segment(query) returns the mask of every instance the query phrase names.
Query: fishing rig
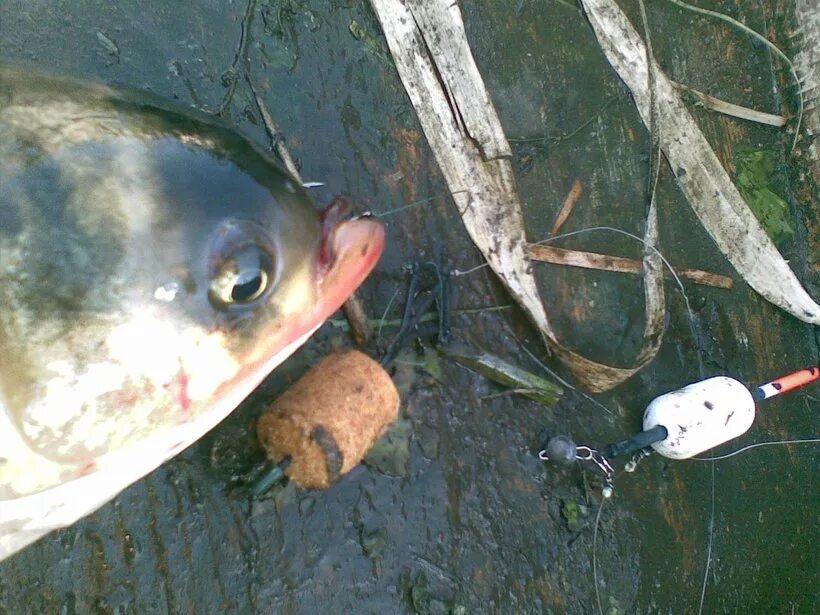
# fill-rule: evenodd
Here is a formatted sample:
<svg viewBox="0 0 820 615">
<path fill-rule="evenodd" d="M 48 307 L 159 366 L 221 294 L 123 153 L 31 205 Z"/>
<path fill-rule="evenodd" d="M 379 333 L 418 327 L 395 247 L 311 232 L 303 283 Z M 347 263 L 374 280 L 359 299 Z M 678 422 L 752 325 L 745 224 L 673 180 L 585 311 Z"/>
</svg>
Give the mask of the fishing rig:
<svg viewBox="0 0 820 615">
<path fill-rule="evenodd" d="M 624 470 L 631 473 L 640 461 L 655 452 L 667 458 L 677 460 L 687 459 L 740 436 L 747 431 L 754 421 L 757 404 L 799 388 L 820 379 L 820 368 L 813 367 L 796 371 L 751 389 L 735 379 L 723 376 L 709 378 L 657 397 L 647 407 L 643 416 L 642 431 L 625 440 L 610 444 L 598 449 L 584 445 L 578 445 L 569 437 L 560 435 L 548 439 L 537 455 L 542 461 L 565 465 L 581 462 L 594 466 L 603 476 L 602 496 L 607 499 L 613 495 L 615 470 L 610 459 L 631 454 L 632 458 L 625 464 Z"/>
</svg>

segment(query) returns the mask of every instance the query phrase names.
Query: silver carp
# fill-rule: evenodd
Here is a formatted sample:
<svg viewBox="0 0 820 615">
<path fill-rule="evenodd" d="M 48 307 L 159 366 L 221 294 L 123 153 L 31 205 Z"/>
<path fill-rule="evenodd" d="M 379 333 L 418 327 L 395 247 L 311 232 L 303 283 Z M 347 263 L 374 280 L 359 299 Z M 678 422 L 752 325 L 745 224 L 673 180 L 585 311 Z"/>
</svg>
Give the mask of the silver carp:
<svg viewBox="0 0 820 615">
<path fill-rule="evenodd" d="M 370 218 L 346 219 L 337 201 L 322 213 L 315 209 L 304 189 L 263 152 L 213 117 L 180 108 L 148 94 L 120 91 L 101 85 L 58 78 L 0 63 L 0 561 L 49 531 L 73 523 L 194 442 L 230 413 L 261 381 L 321 325 L 369 274 L 384 249 L 384 225 Z"/>
</svg>

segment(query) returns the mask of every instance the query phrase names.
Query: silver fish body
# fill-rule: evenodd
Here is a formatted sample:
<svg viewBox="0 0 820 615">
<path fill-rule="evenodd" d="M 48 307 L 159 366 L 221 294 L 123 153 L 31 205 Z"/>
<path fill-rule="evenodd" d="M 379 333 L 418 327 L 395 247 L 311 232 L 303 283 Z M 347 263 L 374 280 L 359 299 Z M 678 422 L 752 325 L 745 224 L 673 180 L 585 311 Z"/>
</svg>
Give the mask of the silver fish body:
<svg viewBox="0 0 820 615">
<path fill-rule="evenodd" d="M 120 92 L 104 86 L 55 78 L 0 64 L 0 560 L 50 530 L 72 523 L 193 442 L 219 421 L 324 321 L 369 273 L 383 249 L 384 228 L 376 221 L 364 219 L 334 223 L 335 208 L 323 219 L 299 184 L 240 136 L 209 116 L 181 109 L 146 94 Z"/>
</svg>

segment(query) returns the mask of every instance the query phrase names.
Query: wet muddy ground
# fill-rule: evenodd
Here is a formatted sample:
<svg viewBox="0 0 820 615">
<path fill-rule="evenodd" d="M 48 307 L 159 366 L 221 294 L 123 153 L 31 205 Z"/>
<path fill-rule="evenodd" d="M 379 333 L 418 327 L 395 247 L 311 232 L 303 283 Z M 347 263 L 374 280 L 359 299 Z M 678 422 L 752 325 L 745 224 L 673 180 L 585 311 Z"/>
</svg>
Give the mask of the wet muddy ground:
<svg viewBox="0 0 820 615">
<path fill-rule="evenodd" d="M 764 447 L 714 464 L 649 458 L 632 474 L 618 473 L 615 495 L 602 509 L 595 553 L 592 535 L 601 494 L 595 473 L 545 466 L 535 457 L 545 433 L 566 433 L 583 443 L 605 444 L 637 430 L 644 407 L 653 397 L 698 379 L 703 375 L 730 374 L 752 385 L 818 361 L 817 333 L 764 302 L 733 275 L 664 170 L 659 187 L 662 250 L 672 263 L 734 276 L 732 291 L 685 285 L 695 316 L 690 328 L 679 291 L 669 290 L 669 321 L 661 353 L 643 372 L 610 394 L 596 396 L 609 413 L 571 392 L 551 409 L 512 394 L 441 358 L 413 342 L 394 368 L 404 400 L 401 421 L 368 463 L 325 492 L 307 492 L 288 485 L 253 503 L 228 485 L 254 455 L 253 424 L 268 402 L 329 348 L 352 344 L 345 332 L 328 324 L 247 402 L 208 436 L 72 528 L 53 534 L 0 565 L 0 613 L 595 613 L 594 556 L 602 610 L 607 613 L 693 613 L 699 610 L 708 552 L 712 559 L 703 597 L 703 613 L 810 613 L 818 611 L 815 445 Z M 252 140 L 268 143 L 250 87 L 258 92 L 281 129 L 306 181 L 326 182 L 313 193 L 319 204 L 343 192 L 365 209 L 387 213 L 390 240 L 386 255 L 360 294 L 372 316 L 399 317 L 408 263 L 444 258 L 453 269 L 468 271 L 482 262 L 464 231 L 400 82 L 369 4 L 350 0 L 208 2 L 8 0 L 0 5 L 0 57 L 25 60 L 69 74 L 145 89 L 224 115 Z M 646 198 L 649 138 L 627 93 L 605 61 L 582 14 L 568 2 L 462 2 L 473 52 L 510 138 L 545 138 L 514 143 L 515 160 L 531 241 L 545 236 L 575 179 L 585 189 L 565 231 L 606 224 L 640 234 Z M 723 98 L 773 113 L 794 111 L 788 79 L 766 49 L 725 27 L 666 3 L 648 3 L 654 46 L 661 65 L 673 78 Z M 560 337 L 595 360 L 627 365 L 639 347 L 644 321 L 640 278 L 538 265 L 542 294 Z M 743 152 L 767 151 L 776 161 L 767 185 L 787 202 L 791 232 L 780 238 L 782 251 L 813 296 L 818 297 L 817 192 L 800 151 L 786 163 L 788 135 L 695 108 L 699 122 L 734 178 Z M 453 337 L 538 372 L 526 349 L 556 368 L 517 309 L 498 309 L 453 315 Z M 750 432 L 720 451 L 759 441 L 812 437 L 817 431 L 817 387 L 765 405 Z M 792 28 L 788 7 L 777 2 L 720 2 L 718 7 L 788 47 Z M 485 268 L 452 279 L 455 310 L 508 305 L 511 301 Z M 591 233 L 568 240 L 564 245 L 638 258 L 641 248 L 626 238 Z M 382 329 L 381 348 L 395 330 Z M 636 6 L 624 5 L 638 24 Z"/>
</svg>

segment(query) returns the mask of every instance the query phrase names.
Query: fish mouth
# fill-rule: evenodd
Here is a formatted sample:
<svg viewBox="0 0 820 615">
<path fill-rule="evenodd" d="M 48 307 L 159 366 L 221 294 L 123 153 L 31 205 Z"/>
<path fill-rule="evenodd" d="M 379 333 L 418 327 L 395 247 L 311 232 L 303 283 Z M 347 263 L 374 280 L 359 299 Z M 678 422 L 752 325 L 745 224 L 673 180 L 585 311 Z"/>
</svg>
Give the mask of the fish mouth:
<svg viewBox="0 0 820 615">
<path fill-rule="evenodd" d="M 386 231 L 383 223 L 368 215 L 350 216 L 351 206 L 345 198 L 337 197 L 322 213 L 322 242 L 317 267 L 319 299 L 315 313 L 316 320 L 323 321 L 336 311 L 353 292 L 357 289 L 372 270 L 382 254 L 384 248 Z"/>
</svg>

